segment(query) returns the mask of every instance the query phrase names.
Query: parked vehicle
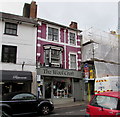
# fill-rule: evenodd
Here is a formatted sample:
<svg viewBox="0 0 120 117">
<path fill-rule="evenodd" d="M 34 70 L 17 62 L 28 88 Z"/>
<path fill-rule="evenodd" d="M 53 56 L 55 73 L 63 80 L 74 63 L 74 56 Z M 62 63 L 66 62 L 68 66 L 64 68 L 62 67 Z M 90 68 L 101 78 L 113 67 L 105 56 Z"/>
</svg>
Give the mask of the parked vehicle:
<svg viewBox="0 0 120 117">
<path fill-rule="evenodd" d="M 48 100 L 43 99 L 39 99 L 38 97 L 31 93 L 25 92 L 20 92 L 22 93 L 18 92 L 20 93 L 16 92 L 18 93 L 10 93 L 6 95 L 4 95 L 2 96 L 2 100 L 0 102 L 0 108 L 2 108 L 2 114 L 4 114 L 5 117 L 8 117 L 6 116 L 5 115 L 11 116 L 18 115 L 22 115 L 37 114 L 47 115 L 48 114 L 52 111 L 54 110 L 54 106 L 52 102 Z"/>
<path fill-rule="evenodd" d="M 120 91 L 120 84 L 119 79 L 120 81 L 120 76 L 107 76 L 109 77 L 96 78 L 95 81 L 95 89 L 94 90 L 95 94 L 103 92 L 114 91 Z"/>
<path fill-rule="evenodd" d="M 101 115 L 105 115 L 103 116 L 110 115 L 108 116 L 112 115 L 110 116 L 120 117 L 120 92 L 115 92 L 111 91 L 113 92 L 107 92 L 96 94 L 94 95 L 90 102 L 87 106 L 86 111 L 86 116 L 94 117 L 96 114 L 96 116 Z"/>
</svg>

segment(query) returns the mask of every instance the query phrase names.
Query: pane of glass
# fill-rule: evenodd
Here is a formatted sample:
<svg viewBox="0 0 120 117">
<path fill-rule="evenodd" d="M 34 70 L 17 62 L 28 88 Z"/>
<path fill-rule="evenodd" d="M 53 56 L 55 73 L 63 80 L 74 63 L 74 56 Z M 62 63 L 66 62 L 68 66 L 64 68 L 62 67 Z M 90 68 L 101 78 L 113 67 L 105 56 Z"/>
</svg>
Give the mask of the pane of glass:
<svg viewBox="0 0 120 117">
<path fill-rule="evenodd" d="M 10 28 L 9 30 L 9 34 L 12 34 L 12 30 Z"/>
<path fill-rule="evenodd" d="M 9 29 L 4 30 L 7 31 L 5 33 L 9 34 Z"/>
<path fill-rule="evenodd" d="M 48 57 L 49 57 L 49 50 L 45 50 L 45 56 Z"/>
<path fill-rule="evenodd" d="M 16 35 L 17 34 L 16 30 L 13 30 L 12 34 Z"/>
<path fill-rule="evenodd" d="M 56 58 L 60 58 L 60 51 L 58 50 L 51 50 L 51 57 Z"/>
<path fill-rule="evenodd" d="M 117 109 L 118 99 L 118 98 L 111 97 L 107 96 L 97 96 L 92 100 L 91 105 L 94 106 L 101 107 L 109 109 L 114 109 L 112 110 Z"/>
<path fill-rule="evenodd" d="M 54 41 L 54 40 L 58 40 L 58 29 L 48 27 L 48 39 Z"/>
<path fill-rule="evenodd" d="M 49 58 L 45 58 L 45 65 L 49 65 Z"/>
<path fill-rule="evenodd" d="M 11 25 L 12 30 L 13 29 L 17 29 L 17 25 L 16 24 L 12 24 L 14 25 Z"/>
<path fill-rule="evenodd" d="M 53 40 L 54 40 L 58 41 L 58 37 L 59 36 L 55 35 L 53 36 Z"/>
<path fill-rule="evenodd" d="M 76 69 L 76 55 L 70 55 L 70 59 L 71 65 L 70 63 L 71 69 Z"/>
<path fill-rule="evenodd" d="M 7 22 L 6 24 L 6 28 L 9 28 L 10 26 Z"/>
<path fill-rule="evenodd" d="M 49 50 L 45 50 L 45 65 L 49 65 Z"/>
<path fill-rule="evenodd" d="M 54 34 L 57 35 L 58 35 L 58 29 L 54 29 Z"/>
<path fill-rule="evenodd" d="M 5 33 L 10 34 L 17 34 L 17 24 L 10 23 L 6 23 L 6 26 Z"/>
<path fill-rule="evenodd" d="M 1 61 L 5 62 L 8 62 L 9 60 L 9 55 L 8 54 L 4 54 L 3 56 L 3 60 Z"/>
<path fill-rule="evenodd" d="M 48 34 L 52 34 L 52 28 L 48 27 Z"/>
<path fill-rule="evenodd" d="M 52 40 L 52 35 L 48 35 L 48 39 L 51 40 Z"/>
<path fill-rule="evenodd" d="M 74 33 L 70 33 L 70 42 L 71 44 L 75 44 L 75 34 Z"/>
<path fill-rule="evenodd" d="M 59 63 L 59 58 L 58 60 L 54 59 L 50 60 L 53 62 L 51 63 Z"/>
<path fill-rule="evenodd" d="M 9 48 L 5 47 L 4 49 L 4 53 L 8 53 L 9 52 Z"/>
</svg>

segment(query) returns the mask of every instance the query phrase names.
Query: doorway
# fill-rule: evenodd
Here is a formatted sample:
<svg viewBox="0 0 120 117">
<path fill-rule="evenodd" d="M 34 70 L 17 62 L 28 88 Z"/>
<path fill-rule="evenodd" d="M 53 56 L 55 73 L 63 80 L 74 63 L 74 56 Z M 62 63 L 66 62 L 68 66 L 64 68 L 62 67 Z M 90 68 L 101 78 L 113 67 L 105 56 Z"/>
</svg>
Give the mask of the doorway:
<svg viewBox="0 0 120 117">
<path fill-rule="evenodd" d="M 45 79 L 45 83 L 44 81 L 45 85 L 45 98 L 51 98 L 51 90 L 52 92 L 51 87 L 52 81 Z"/>
</svg>

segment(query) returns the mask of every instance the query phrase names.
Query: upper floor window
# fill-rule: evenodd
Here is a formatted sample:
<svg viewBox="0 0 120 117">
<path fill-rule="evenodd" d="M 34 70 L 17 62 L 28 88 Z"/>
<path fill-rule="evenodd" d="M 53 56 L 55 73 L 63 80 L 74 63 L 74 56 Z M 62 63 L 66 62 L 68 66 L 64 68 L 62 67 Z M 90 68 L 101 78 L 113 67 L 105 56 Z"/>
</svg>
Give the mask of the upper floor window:
<svg viewBox="0 0 120 117">
<path fill-rule="evenodd" d="M 71 33 L 70 31 L 70 44 L 74 44 L 75 45 L 76 44 L 75 37 L 75 33 Z"/>
<path fill-rule="evenodd" d="M 70 54 L 70 69 L 76 69 L 76 55 L 74 54 Z"/>
<path fill-rule="evenodd" d="M 58 67 L 60 67 L 62 63 L 62 52 L 63 48 L 59 47 L 57 47 L 50 45 L 51 46 L 46 45 L 45 47 L 44 45 L 44 50 L 45 54 L 44 52 L 45 58 L 45 66 Z"/>
<path fill-rule="evenodd" d="M 59 64 L 60 66 L 60 50 L 51 50 L 51 63 L 54 64 Z"/>
<path fill-rule="evenodd" d="M 53 28 L 49 27 L 48 28 L 48 40 L 54 41 L 58 41 L 58 29 Z"/>
<path fill-rule="evenodd" d="M 5 34 L 13 35 L 17 35 L 17 24 L 13 23 L 6 22 L 5 25 Z"/>
<path fill-rule="evenodd" d="M 12 63 L 16 63 L 16 59 L 17 47 L 15 46 L 11 46 L 3 45 L 2 48 L 2 62 Z"/>
</svg>

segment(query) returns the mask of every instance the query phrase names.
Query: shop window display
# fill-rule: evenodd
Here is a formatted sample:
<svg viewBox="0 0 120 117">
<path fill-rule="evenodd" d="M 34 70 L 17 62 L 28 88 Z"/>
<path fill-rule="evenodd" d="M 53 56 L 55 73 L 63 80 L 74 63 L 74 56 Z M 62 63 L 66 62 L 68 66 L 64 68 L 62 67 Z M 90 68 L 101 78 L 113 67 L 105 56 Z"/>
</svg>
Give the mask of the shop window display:
<svg viewBox="0 0 120 117">
<path fill-rule="evenodd" d="M 71 97 L 72 92 L 71 87 L 71 83 L 67 82 L 63 80 L 59 81 L 57 81 L 57 80 L 53 82 L 53 92 L 54 98 L 66 98 Z"/>
<path fill-rule="evenodd" d="M 7 83 L 3 83 L 2 86 L 2 95 L 6 94 L 10 92 L 14 92 L 23 91 L 30 91 L 30 84 L 23 83 L 19 83 L 5 82 Z"/>
</svg>

